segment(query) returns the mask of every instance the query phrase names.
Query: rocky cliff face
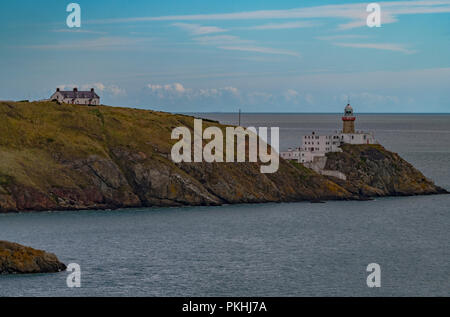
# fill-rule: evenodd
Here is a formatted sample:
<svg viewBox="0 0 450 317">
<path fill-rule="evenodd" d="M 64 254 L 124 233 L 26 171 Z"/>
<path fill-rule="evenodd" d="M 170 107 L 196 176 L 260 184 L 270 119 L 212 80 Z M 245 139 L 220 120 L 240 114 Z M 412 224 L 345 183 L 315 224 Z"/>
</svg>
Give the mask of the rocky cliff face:
<svg viewBox="0 0 450 317">
<path fill-rule="evenodd" d="M 380 145 L 342 145 L 343 153 L 328 153 L 325 169 L 343 172 L 347 177 L 346 181 L 334 179 L 332 180 L 350 192 L 360 197 L 421 195 L 447 193 L 447 191 L 438 187 L 410 164 L 401 158 L 398 154 L 388 151 Z"/>
<path fill-rule="evenodd" d="M 42 273 L 51 273 L 60 272 L 66 270 L 66 266 L 58 260 L 58 259 L 55 255 L 39 250 L 37 250 L 14 243 L 4 241 L 0 241 L 0 274 L 19 274 Z"/>
<path fill-rule="evenodd" d="M 125 108 L 101 107 L 88 107 L 50 103 L 10 103 L 0 103 L 0 212 L 55 210 L 99 209 L 154 206 L 215 205 L 227 203 L 252 203 L 336 199 L 353 199 L 365 196 L 399 194 L 427 194 L 443 192 L 393 153 L 369 149 L 363 154 L 350 148 L 330 159 L 327 168 L 340 170 L 350 177 L 349 182 L 340 182 L 336 179 L 324 177 L 298 164 L 281 160 L 278 172 L 273 174 L 261 174 L 258 163 L 190 163 L 174 164 L 170 158 L 171 147 L 176 141 L 171 140 L 171 132 L 176 127 L 185 126 L 193 129 L 193 117 Z M 350 169 L 357 162 L 362 166 L 356 172 Z M 204 128 L 218 123 L 206 122 Z"/>
</svg>

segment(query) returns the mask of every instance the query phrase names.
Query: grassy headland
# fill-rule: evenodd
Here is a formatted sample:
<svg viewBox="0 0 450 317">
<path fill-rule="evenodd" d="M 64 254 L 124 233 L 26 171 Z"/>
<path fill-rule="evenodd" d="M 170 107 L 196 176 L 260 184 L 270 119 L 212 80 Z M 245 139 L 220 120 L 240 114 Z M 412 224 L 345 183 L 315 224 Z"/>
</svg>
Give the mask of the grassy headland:
<svg viewBox="0 0 450 317">
<path fill-rule="evenodd" d="M 301 166 L 297 166 L 281 160 L 278 172 L 271 174 L 260 174 L 259 163 L 188 163 L 174 164 L 170 158 L 170 152 L 175 140 L 171 140 L 171 132 L 175 127 L 185 126 L 193 130 L 194 117 L 152 111 L 102 106 L 94 107 L 60 104 L 52 102 L 1 102 L 0 107 L 0 211 L 95 209 L 147 206 L 212 205 L 228 203 L 250 203 L 296 201 L 323 199 L 354 199 L 363 194 L 353 189 L 349 184 L 326 178 Z M 440 189 L 426 179 L 419 172 L 414 176 L 414 190 L 404 192 L 408 194 L 426 194 L 439 193 Z M 371 192 L 375 195 L 390 195 L 390 190 Z M 204 128 L 218 124 L 210 121 L 204 121 Z M 388 173 L 402 173 L 402 170 L 389 169 Z M 422 190 L 416 191 L 418 185 Z"/>
</svg>

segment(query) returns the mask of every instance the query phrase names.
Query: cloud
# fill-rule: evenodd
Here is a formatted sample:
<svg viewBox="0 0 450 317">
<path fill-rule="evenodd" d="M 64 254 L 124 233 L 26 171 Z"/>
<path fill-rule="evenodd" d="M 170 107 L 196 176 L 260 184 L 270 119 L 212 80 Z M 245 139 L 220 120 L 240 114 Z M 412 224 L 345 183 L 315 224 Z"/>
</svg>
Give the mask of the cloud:
<svg viewBox="0 0 450 317">
<path fill-rule="evenodd" d="M 190 34 L 195 35 L 202 35 L 216 33 L 221 33 L 229 31 L 215 26 L 203 26 L 198 24 L 178 23 L 171 24 L 173 25 L 189 32 Z"/>
<path fill-rule="evenodd" d="M 131 49 L 136 48 L 137 45 L 144 44 L 152 40 L 148 38 L 137 38 L 115 37 L 101 37 L 99 38 L 86 40 L 76 41 L 66 41 L 55 44 L 48 44 L 34 45 L 24 46 L 24 48 L 34 49 L 49 50 L 95 50 L 124 49 Z"/>
<path fill-rule="evenodd" d="M 255 91 L 257 92 L 250 92 L 246 95 L 246 99 L 245 104 L 252 105 L 260 105 L 265 104 L 272 105 L 276 104 L 275 96 L 271 93 L 263 92 Z"/>
<path fill-rule="evenodd" d="M 338 35 L 324 36 L 316 37 L 316 39 L 330 41 L 338 40 L 343 39 L 347 39 L 366 38 L 369 36 L 361 35 L 343 34 L 342 35 Z"/>
<path fill-rule="evenodd" d="M 260 25 L 254 26 L 241 28 L 241 29 L 250 30 L 273 30 L 290 29 L 305 28 L 317 26 L 318 24 L 314 22 L 308 21 L 299 21 L 295 22 L 291 22 L 274 24 L 275 23 Z"/>
<path fill-rule="evenodd" d="M 401 52 L 407 54 L 411 54 L 416 53 L 414 52 L 416 51 L 405 48 L 402 44 L 384 43 L 333 43 L 334 45 L 343 47 L 360 48 L 383 50 Z"/>
<path fill-rule="evenodd" d="M 248 40 L 244 40 L 236 36 L 230 35 L 218 35 L 212 36 L 197 37 L 193 39 L 200 44 L 207 45 L 211 45 L 215 46 L 220 49 L 226 50 L 258 53 L 267 54 L 284 55 L 291 56 L 300 57 L 299 53 L 294 51 L 264 47 L 253 44 L 255 42 Z"/>
<path fill-rule="evenodd" d="M 277 49 L 265 47 L 257 46 L 220 46 L 219 48 L 226 50 L 242 51 L 247 52 L 254 52 L 267 54 L 284 55 L 299 57 L 300 57 L 300 54 L 296 52 L 288 50 Z"/>
<path fill-rule="evenodd" d="M 195 37 L 194 40 L 200 44 L 209 45 L 221 46 L 222 45 L 229 45 L 244 44 L 253 43 L 253 41 L 248 40 L 244 40 L 238 37 L 239 36 L 229 35 L 216 35 L 214 36 L 209 36 Z"/>
<path fill-rule="evenodd" d="M 290 101 L 297 98 L 300 95 L 298 91 L 292 89 L 288 89 L 284 94 L 286 100 Z"/>
<path fill-rule="evenodd" d="M 356 92 L 350 93 L 350 95 L 352 105 L 356 105 L 358 109 L 364 109 L 363 112 L 379 112 L 379 110 L 386 106 L 391 107 L 395 106 L 397 109 L 400 105 L 405 106 L 415 101 L 410 97 L 401 97 L 393 95 L 388 95 L 364 91 L 362 92 Z M 345 94 L 341 94 L 341 95 L 333 97 L 334 101 L 343 104 L 347 103 L 349 96 Z"/>
<path fill-rule="evenodd" d="M 103 83 L 97 82 L 98 83 L 89 84 L 85 84 L 80 86 L 82 90 L 87 90 L 93 87 L 94 88 L 98 91 L 107 93 L 108 94 L 115 96 L 121 96 L 126 95 L 126 90 L 117 86 L 118 85 L 104 85 Z"/>
<path fill-rule="evenodd" d="M 181 107 L 186 105 L 191 107 L 194 103 L 197 106 L 203 106 L 234 105 L 252 106 L 252 107 L 272 105 L 272 106 L 283 105 L 311 105 L 315 103 L 316 99 L 311 93 L 299 92 L 293 89 L 288 89 L 284 92 L 280 91 L 271 92 L 267 91 L 251 90 L 242 91 L 236 87 L 228 86 L 217 88 L 188 88 L 179 83 L 173 83 L 169 84 L 147 84 L 147 90 L 148 94 L 147 101 L 160 105 Z"/>
<path fill-rule="evenodd" d="M 113 96 L 122 96 L 126 95 L 126 90 L 118 86 L 113 84 L 111 85 L 106 85 L 100 82 L 96 82 L 98 83 L 80 84 L 82 85 L 70 84 L 63 84 L 56 87 L 62 90 L 71 90 L 74 88 L 79 88 L 80 90 L 87 91 L 93 88 L 98 92 Z"/>
<path fill-rule="evenodd" d="M 359 104 L 360 103 L 371 104 L 377 104 L 382 105 L 387 103 L 390 104 L 399 104 L 401 99 L 397 96 L 379 94 L 368 92 L 361 92 L 359 93 L 354 93 L 350 94 L 352 100 L 357 100 Z M 342 102 L 347 102 L 348 98 L 348 95 L 343 95 L 343 94 L 338 98 Z"/>
<path fill-rule="evenodd" d="M 253 91 L 241 92 L 238 88 L 230 86 L 215 88 L 188 88 L 179 83 L 174 83 L 170 84 L 151 84 L 147 85 L 147 91 L 149 92 L 148 101 L 160 105 L 180 107 L 181 106 L 192 106 L 192 104 L 209 108 L 220 105 L 257 105 L 270 104 L 275 105 L 277 102 L 277 96 L 267 92 Z"/>
<path fill-rule="evenodd" d="M 301 93 L 293 89 L 287 89 L 282 95 L 283 98 L 284 96 L 284 100 L 289 104 L 295 104 L 295 105 L 308 103 L 306 104 L 313 104 L 315 99 L 312 94 L 308 93 Z"/>
<path fill-rule="evenodd" d="M 342 47 L 357 48 L 362 48 L 371 49 L 392 51 L 397 52 L 401 52 L 407 54 L 413 54 L 417 52 L 407 48 L 402 44 L 390 43 L 362 43 L 340 42 L 336 41 L 342 40 L 346 40 L 367 38 L 367 36 L 361 35 L 343 34 L 345 35 L 337 35 L 317 37 L 317 39 L 332 42 L 333 45 Z"/>
<path fill-rule="evenodd" d="M 60 33 L 74 33 L 91 34 L 107 34 L 107 32 L 94 31 L 90 30 L 75 28 L 70 29 L 66 28 L 67 29 L 60 29 L 54 30 L 51 32 Z"/>
<path fill-rule="evenodd" d="M 367 3 L 352 3 L 348 4 L 327 5 L 288 9 L 286 10 L 266 10 L 228 13 L 208 14 L 163 16 L 155 17 L 143 17 L 112 19 L 90 21 L 90 23 L 108 24 L 113 23 L 147 22 L 154 21 L 199 21 L 204 20 L 213 21 L 224 20 L 289 19 L 333 18 L 350 20 L 350 22 L 339 25 L 340 29 L 347 29 L 365 26 L 368 13 L 366 11 Z M 397 22 L 400 15 L 422 14 L 443 13 L 450 13 L 450 0 L 429 1 L 417 0 L 415 1 L 393 1 L 377 2 L 381 5 L 382 11 L 382 23 L 385 24 Z"/>
<path fill-rule="evenodd" d="M 162 92 L 175 93 L 182 94 L 186 92 L 188 92 L 187 91 L 182 84 L 178 83 L 174 83 L 174 84 L 161 85 L 157 84 L 156 85 L 152 84 L 148 84 L 147 87 L 153 91 L 151 92 Z"/>
<path fill-rule="evenodd" d="M 183 99 L 187 99 L 214 98 L 220 97 L 226 95 L 238 97 L 239 95 L 239 91 L 237 88 L 229 86 L 221 88 L 202 88 L 198 89 L 188 88 L 184 87 L 181 83 L 174 83 L 170 84 L 148 84 L 147 87 L 152 95 L 157 97 L 161 99 L 173 99 L 178 98 Z"/>
<path fill-rule="evenodd" d="M 79 86 L 75 84 L 60 84 L 62 85 L 58 85 L 57 88 L 59 88 L 61 90 L 73 90 L 71 89 L 75 88 Z"/>
</svg>

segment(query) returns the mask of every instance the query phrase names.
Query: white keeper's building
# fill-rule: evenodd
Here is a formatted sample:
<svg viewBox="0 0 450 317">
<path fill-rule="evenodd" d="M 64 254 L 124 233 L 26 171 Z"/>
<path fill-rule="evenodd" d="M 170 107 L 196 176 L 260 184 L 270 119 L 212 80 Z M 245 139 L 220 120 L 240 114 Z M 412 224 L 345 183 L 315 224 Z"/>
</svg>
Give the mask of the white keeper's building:
<svg viewBox="0 0 450 317">
<path fill-rule="evenodd" d="M 295 160 L 301 163 L 308 163 L 313 162 L 315 158 L 324 157 L 327 152 L 341 152 L 340 146 L 343 144 L 377 144 L 376 140 L 371 132 L 355 131 L 355 122 L 356 118 L 353 112 L 353 108 L 348 104 L 345 109 L 344 117 L 342 117 L 343 125 L 343 130 L 331 135 L 318 135 L 314 132 L 310 135 L 302 136 L 302 146 L 294 149 L 290 148 L 288 151 L 279 153 L 282 158 L 288 160 Z"/>
<path fill-rule="evenodd" d="M 58 88 L 57 87 L 56 91 L 50 98 L 51 101 L 56 101 L 61 103 L 94 106 L 100 105 L 100 98 L 95 92 L 93 87 L 90 91 L 79 91 L 76 87 L 71 91 L 63 91 Z"/>
</svg>

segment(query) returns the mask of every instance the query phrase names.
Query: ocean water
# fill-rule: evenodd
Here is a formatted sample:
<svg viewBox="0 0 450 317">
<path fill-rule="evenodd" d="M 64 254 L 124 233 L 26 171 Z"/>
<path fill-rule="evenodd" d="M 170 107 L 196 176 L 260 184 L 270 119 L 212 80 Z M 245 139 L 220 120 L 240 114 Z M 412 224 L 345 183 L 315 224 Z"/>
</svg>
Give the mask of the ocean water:
<svg viewBox="0 0 450 317">
<path fill-rule="evenodd" d="M 450 296 L 450 195 L 435 196 L 386 198 L 360 202 L 328 202 L 324 204 L 298 203 L 175 208 L 156 208 L 124 210 L 9 214 L 0 215 L 0 239 L 12 241 L 53 252 L 65 263 L 78 263 L 81 267 L 81 288 L 73 289 L 66 286 L 67 272 L 46 275 L 0 276 L 0 296 Z M 364 130 L 373 130 L 381 143 L 390 150 L 397 152 L 441 186 L 450 189 L 450 115 L 360 115 L 356 124 Z M 331 132 L 339 128 L 339 115 L 317 115 L 254 114 L 242 116 L 246 126 L 280 126 L 281 149 L 300 144 L 301 136 L 314 130 L 318 132 Z M 378 263 L 381 267 L 381 288 L 369 288 L 366 284 L 368 263 Z M 201 115 L 226 123 L 236 123 L 236 115 L 224 114 Z"/>
</svg>

